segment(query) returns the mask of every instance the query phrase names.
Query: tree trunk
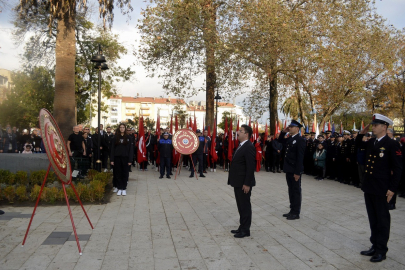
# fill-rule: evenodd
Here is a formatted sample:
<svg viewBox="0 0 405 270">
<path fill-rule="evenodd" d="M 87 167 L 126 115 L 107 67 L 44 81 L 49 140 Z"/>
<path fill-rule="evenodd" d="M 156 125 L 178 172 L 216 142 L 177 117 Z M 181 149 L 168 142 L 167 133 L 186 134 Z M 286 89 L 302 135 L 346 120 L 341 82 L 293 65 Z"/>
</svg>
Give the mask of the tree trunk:
<svg viewBox="0 0 405 270">
<path fill-rule="evenodd" d="M 214 118 L 215 114 L 214 107 L 214 102 L 216 83 L 217 78 L 216 73 L 216 66 L 215 51 L 217 40 L 216 17 L 217 8 L 214 0 L 208 0 L 204 2 L 204 29 L 203 35 L 205 47 L 206 55 L 206 114 L 205 125 L 213 130 L 214 126 Z"/>
<path fill-rule="evenodd" d="M 75 100 L 75 65 L 76 49 L 75 26 L 75 15 L 71 13 L 69 17 L 65 19 L 59 19 L 57 29 L 56 46 L 55 51 L 56 57 L 55 80 L 55 91 L 53 115 L 61 131 L 65 141 L 71 133 L 74 125 L 76 125 Z"/>
<path fill-rule="evenodd" d="M 278 100 L 277 79 L 277 72 L 272 71 L 272 72 L 268 74 L 269 86 L 270 97 L 269 102 L 270 125 L 270 134 L 275 134 L 276 132 L 276 122 L 278 119 Z"/>
</svg>

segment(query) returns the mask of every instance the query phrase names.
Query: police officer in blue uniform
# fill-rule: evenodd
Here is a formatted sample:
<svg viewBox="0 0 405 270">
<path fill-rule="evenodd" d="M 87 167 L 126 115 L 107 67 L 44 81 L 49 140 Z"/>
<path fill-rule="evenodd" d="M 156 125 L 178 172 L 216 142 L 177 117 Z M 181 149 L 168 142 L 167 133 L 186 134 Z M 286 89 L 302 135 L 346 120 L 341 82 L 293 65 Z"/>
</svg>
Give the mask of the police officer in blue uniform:
<svg viewBox="0 0 405 270">
<path fill-rule="evenodd" d="M 162 179 L 164 175 L 166 168 L 166 176 L 169 180 L 171 177 L 170 178 L 171 168 L 171 161 L 173 149 L 172 141 L 169 137 L 169 133 L 168 132 L 164 132 L 162 137 L 158 142 L 158 150 L 160 153 L 160 175 L 159 179 Z"/>
<path fill-rule="evenodd" d="M 199 146 L 197 150 L 192 154 L 192 159 L 195 167 L 198 159 L 199 166 L 198 164 L 198 172 L 200 177 L 205 177 L 205 175 L 203 173 L 203 158 L 205 142 L 205 137 L 202 135 L 201 130 L 197 129 L 196 131 L 198 138 L 199 142 Z M 194 168 L 191 168 L 191 173 L 189 177 L 191 178 L 194 177 Z"/>
<path fill-rule="evenodd" d="M 302 200 L 301 179 L 301 173 L 303 172 L 304 168 L 303 164 L 306 144 L 305 139 L 301 137 L 298 133 L 302 126 L 298 121 L 292 120 L 291 124 L 280 133 L 279 140 L 281 143 L 285 142 L 285 152 L 284 165 L 283 170 L 286 174 L 290 204 L 290 212 L 282 216 L 286 217 L 289 221 L 290 220 L 300 219 L 301 204 Z M 287 139 L 285 136 L 288 131 L 290 135 Z"/>
<path fill-rule="evenodd" d="M 389 203 L 397 189 L 401 177 L 402 169 L 402 153 L 398 143 L 387 136 L 387 130 L 388 126 L 393 124 L 392 120 L 385 116 L 380 114 L 374 114 L 372 123 L 366 126 L 356 138 L 356 144 L 360 147 L 362 143 L 366 145 L 365 175 L 362 187 L 371 231 L 371 235 L 370 240 L 373 246 L 368 250 L 362 251 L 360 255 L 371 256 L 370 262 L 380 262 L 386 259 L 386 254 L 388 250 L 387 244 L 389 239 L 390 229 L 390 222 Z M 361 141 L 363 137 L 368 131 L 371 124 L 373 133 L 377 137 L 371 139 L 366 142 Z"/>
</svg>

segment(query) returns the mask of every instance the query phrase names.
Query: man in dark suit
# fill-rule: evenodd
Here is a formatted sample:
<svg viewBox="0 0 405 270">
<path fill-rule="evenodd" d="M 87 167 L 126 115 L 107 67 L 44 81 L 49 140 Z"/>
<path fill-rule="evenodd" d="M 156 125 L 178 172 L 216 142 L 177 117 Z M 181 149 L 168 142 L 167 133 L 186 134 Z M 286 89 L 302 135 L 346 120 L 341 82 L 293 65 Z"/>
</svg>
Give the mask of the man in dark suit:
<svg viewBox="0 0 405 270">
<path fill-rule="evenodd" d="M 232 232 L 236 238 L 242 238 L 250 235 L 250 229 L 252 217 L 252 212 L 250 199 L 252 187 L 255 186 L 255 178 L 254 174 L 256 163 L 255 156 L 256 158 L 256 153 L 255 148 L 250 140 L 249 140 L 253 133 L 252 128 L 246 125 L 242 125 L 238 132 L 238 139 L 240 143 L 233 156 L 230 166 L 228 178 L 228 184 L 235 188 L 234 189 L 235 197 L 238 210 L 240 217 L 240 225 L 238 229 L 230 231 Z"/>
<path fill-rule="evenodd" d="M 366 126 L 357 137 L 355 143 L 359 148 L 364 143 L 366 148 L 365 171 L 362 188 L 364 196 L 371 232 L 370 240 L 373 246 L 368 250 L 362 251 L 360 255 L 371 256 L 370 262 L 380 262 L 386 259 L 386 254 L 388 250 L 387 244 L 389 239 L 390 231 L 390 221 L 389 204 L 394 194 L 397 190 L 402 171 L 402 153 L 399 144 L 395 141 L 390 139 L 387 134 L 387 130 L 388 126 L 393 124 L 392 120 L 385 116 L 380 114 L 374 114 L 372 123 Z M 363 137 L 368 131 L 371 124 L 373 133 L 377 137 L 371 139 L 366 142 L 361 141 Z"/>
<path fill-rule="evenodd" d="M 305 139 L 301 137 L 298 133 L 302 126 L 298 121 L 292 120 L 291 124 L 287 127 L 280 133 L 279 140 L 280 142 L 284 142 L 286 151 L 285 152 L 284 165 L 283 170 L 286 174 L 290 204 L 290 212 L 282 216 L 286 217 L 289 221 L 290 220 L 300 219 L 301 203 L 302 199 L 301 180 L 301 174 L 304 169 L 303 163 L 304 159 L 306 144 Z M 289 132 L 290 137 L 285 138 L 286 132 Z"/>
</svg>

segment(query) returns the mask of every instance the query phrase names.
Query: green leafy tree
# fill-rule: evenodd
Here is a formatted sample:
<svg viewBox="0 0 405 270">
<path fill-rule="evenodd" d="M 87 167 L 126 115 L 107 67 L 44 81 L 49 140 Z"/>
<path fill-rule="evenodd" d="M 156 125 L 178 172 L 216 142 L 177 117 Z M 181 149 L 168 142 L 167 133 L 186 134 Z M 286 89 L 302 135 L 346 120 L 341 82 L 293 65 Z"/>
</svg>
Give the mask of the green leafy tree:
<svg viewBox="0 0 405 270">
<path fill-rule="evenodd" d="M 29 26 L 31 20 L 41 13 L 46 14 L 50 33 L 52 33 L 52 26 L 56 24 L 55 55 L 55 81 L 54 110 L 53 114 L 65 139 L 71 133 L 71 129 L 76 123 L 76 115 L 75 110 L 76 106 L 75 89 L 75 72 L 76 50 L 76 19 L 78 11 L 87 9 L 87 0 L 68 0 L 64 1 L 56 0 L 20 0 L 20 4 L 16 7 L 20 20 Z M 102 17 L 105 25 L 107 20 L 111 26 L 113 19 L 113 10 L 115 6 L 119 6 L 122 10 L 126 7 L 131 10 L 130 0 L 99 0 L 99 9 L 100 17 Z"/>
<path fill-rule="evenodd" d="M 78 123 L 89 123 L 91 110 L 91 117 L 95 117 L 97 110 L 97 98 L 93 97 L 97 93 L 98 85 L 98 73 L 90 59 L 94 53 L 98 50 L 98 43 L 103 48 L 103 52 L 108 62 L 109 69 L 102 72 L 102 80 L 101 89 L 104 96 L 109 97 L 116 94 L 115 83 L 130 80 L 134 73 L 131 69 L 131 67 L 123 68 L 116 63 L 127 52 L 126 48 L 118 41 L 118 36 L 109 31 L 96 26 L 88 20 L 89 15 L 88 12 L 77 13 L 75 27 L 76 39 L 75 84 L 76 114 Z M 29 19 L 29 22 L 21 21 L 18 16 L 14 21 L 15 28 L 14 37 L 17 44 L 25 43 L 25 51 L 23 55 L 23 60 L 24 66 L 28 69 L 38 65 L 43 65 L 53 70 L 55 63 L 55 48 L 56 44 L 55 40 L 57 32 L 56 25 L 52 26 L 50 35 L 47 23 L 47 11 L 42 8 L 36 16 Z M 33 31 L 36 33 L 29 38 L 26 43 L 24 38 L 28 31 Z M 105 112 L 108 108 L 105 104 L 101 104 L 101 110 Z"/>
<path fill-rule="evenodd" d="M 183 1 L 163 0 L 152 0 L 150 5 L 142 12 L 143 17 L 140 21 L 139 28 L 142 35 L 139 57 L 151 76 L 157 75 L 162 80 L 164 89 L 180 97 L 190 97 L 195 95 L 200 91 L 206 91 L 206 125 L 213 127 L 214 119 L 214 103 L 215 89 L 220 88 L 222 93 L 230 94 L 231 90 L 237 91 L 240 85 L 241 76 L 235 75 L 237 64 L 229 65 L 229 55 L 220 42 L 221 33 L 218 32 L 218 27 L 221 23 L 222 17 L 227 15 L 228 6 L 224 0 L 187 0 Z M 204 86 L 195 85 L 195 78 L 205 74 Z"/>
<path fill-rule="evenodd" d="M 54 74 L 44 67 L 36 67 L 28 71 L 12 73 L 12 79 L 14 86 L 10 94 L 7 95 L 7 100 L 0 104 L 0 123 L 8 123 L 11 125 L 19 127 L 20 129 L 39 126 L 38 117 L 40 109 L 44 108 L 53 113 L 53 102 L 55 90 L 54 85 Z"/>
<path fill-rule="evenodd" d="M 233 124 L 233 130 L 236 130 L 236 126 L 235 123 L 237 123 L 237 120 L 235 115 L 231 115 L 231 112 L 227 111 L 224 111 L 222 115 L 222 117 L 221 121 L 218 125 L 218 127 L 225 131 L 225 119 L 227 119 L 228 126 L 229 128 L 230 122 L 231 120 Z"/>
</svg>

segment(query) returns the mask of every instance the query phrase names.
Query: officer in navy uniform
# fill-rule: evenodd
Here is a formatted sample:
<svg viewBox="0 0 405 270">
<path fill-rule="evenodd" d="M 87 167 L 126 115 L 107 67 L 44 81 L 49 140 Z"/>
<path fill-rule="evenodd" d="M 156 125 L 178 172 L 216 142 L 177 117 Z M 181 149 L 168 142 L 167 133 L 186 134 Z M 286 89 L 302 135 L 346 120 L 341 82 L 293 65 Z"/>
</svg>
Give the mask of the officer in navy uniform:
<svg viewBox="0 0 405 270">
<path fill-rule="evenodd" d="M 350 153 L 350 175 L 352 183 L 354 186 L 359 188 L 360 186 L 360 181 L 358 172 L 358 168 L 357 155 L 358 149 L 355 143 L 355 140 L 358 134 L 359 130 L 355 129 L 352 130 L 352 135 Z"/>
<path fill-rule="evenodd" d="M 279 140 L 281 143 L 285 143 L 285 152 L 284 165 L 283 170 L 286 174 L 290 204 L 290 212 L 282 216 L 286 217 L 289 221 L 290 220 L 300 219 L 301 204 L 302 200 L 301 179 L 301 174 L 304 169 L 303 165 L 306 145 L 305 139 L 301 137 L 298 133 L 302 126 L 298 121 L 292 120 L 290 125 L 287 127 L 280 133 Z M 285 136 L 288 131 L 291 135 L 286 139 Z"/>
<path fill-rule="evenodd" d="M 312 150 L 313 146 L 313 141 L 310 136 L 310 133 L 306 132 L 304 133 L 306 145 L 305 151 L 304 168 L 305 175 L 306 173 L 307 175 L 311 174 L 312 168 L 312 160 L 313 154 Z M 311 154 L 312 151 L 312 156 Z"/>
<path fill-rule="evenodd" d="M 337 182 L 338 181 L 341 183 L 345 182 L 344 181 L 344 174 L 346 158 L 345 155 L 345 150 L 343 146 L 343 135 L 341 134 L 340 133 L 337 137 L 336 151 L 335 164 L 335 170 L 337 178 Z"/>
<path fill-rule="evenodd" d="M 380 262 L 386 259 L 386 254 L 388 250 L 387 244 L 389 239 L 390 231 L 390 222 L 389 203 L 397 189 L 401 177 L 402 169 L 402 153 L 398 143 L 387 136 L 387 130 L 388 126 L 393 124 L 392 120 L 385 116 L 380 114 L 374 114 L 372 123 L 366 126 L 356 138 L 356 144 L 360 147 L 361 143 L 366 143 L 366 162 L 364 182 L 362 186 L 371 232 L 370 240 L 373 246 L 368 250 L 362 251 L 360 255 L 371 256 L 370 262 Z M 363 135 L 368 132 L 370 125 L 372 125 L 372 130 L 377 138 L 372 138 L 366 142 L 362 142 Z"/>
<path fill-rule="evenodd" d="M 171 168 L 171 162 L 172 154 L 173 150 L 172 139 L 169 138 L 169 134 L 168 132 L 164 132 L 162 137 L 158 142 L 158 150 L 160 154 L 160 175 L 159 179 L 162 179 L 164 175 L 166 168 L 166 176 L 169 180 L 171 177 L 170 178 Z"/>
<path fill-rule="evenodd" d="M 344 184 L 350 184 L 350 180 L 351 174 L 350 168 L 351 162 L 350 164 L 351 150 L 351 146 L 352 144 L 350 138 L 351 133 L 349 131 L 345 130 L 343 132 L 343 140 L 342 144 L 341 153 L 342 154 L 341 158 L 343 158 L 343 163 L 341 164 L 343 171 L 343 178 L 342 180 Z"/>
<path fill-rule="evenodd" d="M 192 154 L 192 159 L 195 167 L 198 159 L 199 166 L 198 164 L 198 172 L 200 177 L 205 177 L 205 175 L 203 173 L 203 158 L 205 142 L 205 137 L 202 135 L 201 130 L 197 129 L 196 131 L 198 138 L 199 142 L 199 146 L 197 150 Z M 191 173 L 189 177 L 191 178 L 194 177 L 194 169 L 196 168 L 191 168 Z"/>
<path fill-rule="evenodd" d="M 329 176 L 328 179 L 334 180 L 336 176 L 336 144 L 337 144 L 335 135 L 331 135 L 326 141 L 326 175 Z"/>
</svg>

